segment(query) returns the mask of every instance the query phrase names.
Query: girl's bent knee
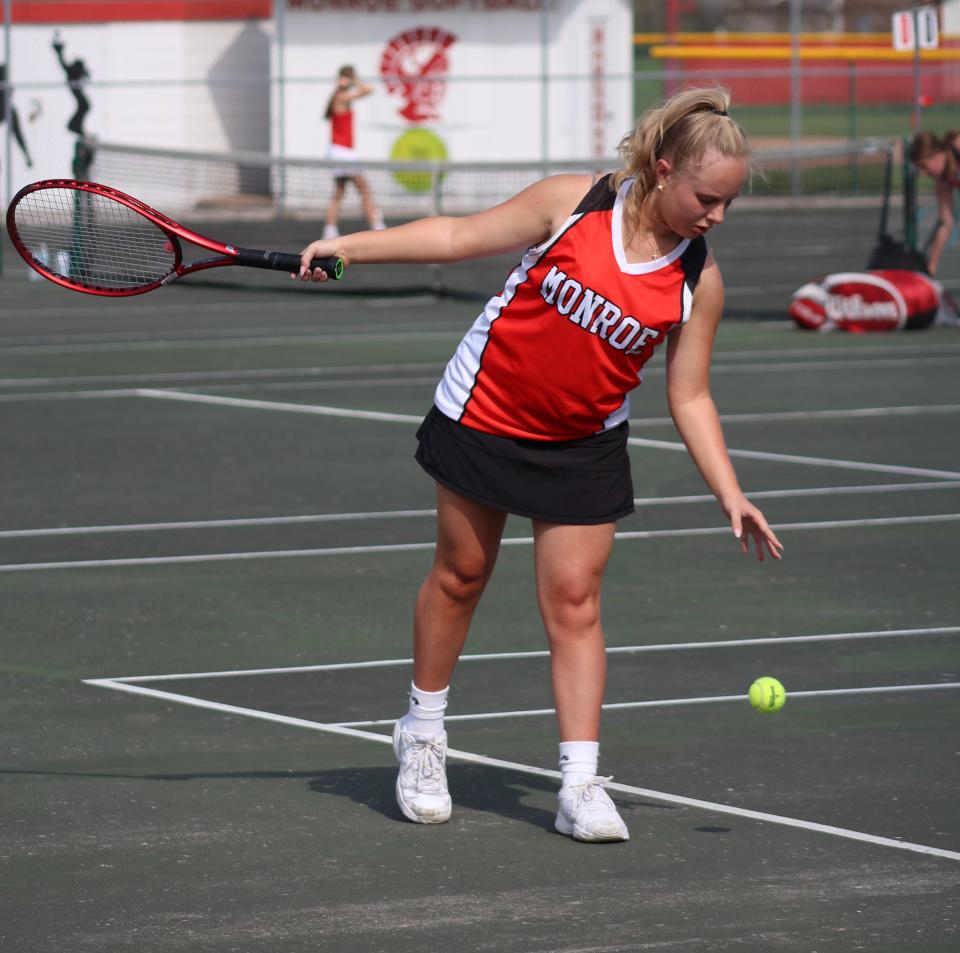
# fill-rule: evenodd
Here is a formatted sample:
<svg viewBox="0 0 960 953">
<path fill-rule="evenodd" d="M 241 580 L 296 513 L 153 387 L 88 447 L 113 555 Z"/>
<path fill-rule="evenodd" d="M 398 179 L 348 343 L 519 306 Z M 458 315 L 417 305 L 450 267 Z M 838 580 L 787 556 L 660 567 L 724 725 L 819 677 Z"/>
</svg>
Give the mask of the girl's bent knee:
<svg viewBox="0 0 960 953">
<path fill-rule="evenodd" d="M 477 602 L 485 589 L 488 575 L 485 569 L 471 569 L 466 567 L 444 566 L 434 568 L 430 575 L 435 586 L 449 601 L 461 604 L 472 604 Z"/>
</svg>

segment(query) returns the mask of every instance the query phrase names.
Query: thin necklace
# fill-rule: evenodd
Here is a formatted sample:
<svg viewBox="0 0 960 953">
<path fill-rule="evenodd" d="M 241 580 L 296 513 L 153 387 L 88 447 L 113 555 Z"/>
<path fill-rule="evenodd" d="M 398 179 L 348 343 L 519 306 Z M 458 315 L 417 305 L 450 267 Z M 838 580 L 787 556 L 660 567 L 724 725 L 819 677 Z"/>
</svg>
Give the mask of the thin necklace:
<svg viewBox="0 0 960 953">
<path fill-rule="evenodd" d="M 648 232 L 647 237 L 647 243 L 651 253 L 651 260 L 655 260 L 661 257 L 658 245 L 654 241 L 652 232 Z"/>
</svg>

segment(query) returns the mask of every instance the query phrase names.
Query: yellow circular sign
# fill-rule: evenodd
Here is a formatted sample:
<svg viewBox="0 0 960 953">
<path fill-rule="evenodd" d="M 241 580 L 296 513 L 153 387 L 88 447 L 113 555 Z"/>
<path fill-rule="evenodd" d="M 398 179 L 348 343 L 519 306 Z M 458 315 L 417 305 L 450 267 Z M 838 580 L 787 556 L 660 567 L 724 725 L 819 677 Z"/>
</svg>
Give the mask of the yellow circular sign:
<svg viewBox="0 0 960 953">
<path fill-rule="evenodd" d="M 448 154 L 445 144 L 438 135 L 429 129 L 419 127 L 405 131 L 395 142 L 390 153 L 391 160 L 406 161 L 428 161 L 447 160 Z M 421 194 L 431 191 L 432 174 L 428 172 L 398 170 L 393 173 L 395 180 L 409 192 Z"/>
</svg>

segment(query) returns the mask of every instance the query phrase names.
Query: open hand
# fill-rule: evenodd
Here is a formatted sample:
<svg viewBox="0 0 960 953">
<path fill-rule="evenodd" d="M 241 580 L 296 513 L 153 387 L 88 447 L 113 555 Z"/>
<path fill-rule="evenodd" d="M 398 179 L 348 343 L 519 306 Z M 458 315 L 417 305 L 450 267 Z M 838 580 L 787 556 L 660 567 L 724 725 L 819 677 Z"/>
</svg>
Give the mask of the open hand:
<svg viewBox="0 0 960 953">
<path fill-rule="evenodd" d="M 781 560 L 783 546 L 768 524 L 762 512 L 742 496 L 732 503 L 723 505 L 735 537 L 739 540 L 741 550 L 744 555 L 749 555 L 751 538 L 752 538 L 758 560 L 762 562 L 765 558 L 765 549 L 775 560 Z"/>
</svg>

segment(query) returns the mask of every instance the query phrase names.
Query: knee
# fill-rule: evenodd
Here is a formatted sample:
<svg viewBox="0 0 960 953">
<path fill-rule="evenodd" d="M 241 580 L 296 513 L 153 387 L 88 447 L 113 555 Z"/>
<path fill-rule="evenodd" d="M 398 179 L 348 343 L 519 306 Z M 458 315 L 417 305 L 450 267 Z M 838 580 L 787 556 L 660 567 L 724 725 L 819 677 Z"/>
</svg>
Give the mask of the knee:
<svg viewBox="0 0 960 953">
<path fill-rule="evenodd" d="M 475 604 L 480 598 L 485 588 L 489 575 L 487 568 L 482 562 L 452 562 L 435 565 L 431 573 L 431 578 L 438 591 L 450 602 L 466 606 Z"/>
<path fill-rule="evenodd" d="M 578 634 L 586 634 L 592 632 L 600 623 L 600 604 L 599 589 L 571 582 L 570 584 L 551 587 L 550 591 L 541 595 L 541 611 L 548 633 L 552 636 L 574 637 Z"/>
</svg>

